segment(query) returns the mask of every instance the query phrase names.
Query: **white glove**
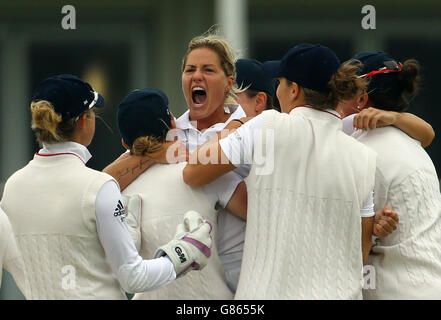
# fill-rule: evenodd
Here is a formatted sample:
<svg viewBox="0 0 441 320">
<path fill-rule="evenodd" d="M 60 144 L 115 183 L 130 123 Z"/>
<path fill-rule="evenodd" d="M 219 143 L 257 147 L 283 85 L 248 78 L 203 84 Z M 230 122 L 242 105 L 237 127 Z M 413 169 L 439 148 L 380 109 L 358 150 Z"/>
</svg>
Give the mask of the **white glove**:
<svg viewBox="0 0 441 320">
<path fill-rule="evenodd" d="M 174 239 L 167 244 L 159 248 L 156 252 L 154 257 L 157 258 L 161 256 L 167 255 L 173 263 L 178 278 L 191 270 L 202 270 L 206 265 L 211 254 L 211 250 L 212 240 L 211 236 L 212 226 L 208 220 L 204 220 L 200 214 L 194 211 L 190 211 L 185 214 L 183 223 L 178 225 Z"/>
</svg>

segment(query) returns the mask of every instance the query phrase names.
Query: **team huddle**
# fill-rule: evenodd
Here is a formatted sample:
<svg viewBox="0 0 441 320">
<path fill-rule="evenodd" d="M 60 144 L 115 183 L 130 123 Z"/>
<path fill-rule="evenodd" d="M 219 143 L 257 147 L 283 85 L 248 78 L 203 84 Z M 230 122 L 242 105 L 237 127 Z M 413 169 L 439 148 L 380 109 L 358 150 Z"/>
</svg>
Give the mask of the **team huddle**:
<svg viewBox="0 0 441 320">
<path fill-rule="evenodd" d="M 0 204 L 0 265 L 10 272 L 26 299 L 127 299 L 126 292 L 141 300 L 175 299 L 441 299 L 441 197 L 438 178 L 433 162 L 423 148 L 429 145 L 434 137 L 433 128 L 423 120 L 405 111 L 419 91 L 420 65 L 414 58 L 401 62 L 383 52 L 361 52 L 343 64 L 332 50 L 322 45 L 300 44 L 289 50 L 281 60 L 262 62 L 252 59 L 236 59 L 229 43 L 217 34 L 205 34 L 191 40 L 182 62 L 182 87 L 188 110 L 176 119 L 169 109 L 169 100 L 163 91 L 152 87 L 131 91 L 118 105 L 116 117 L 125 152 L 100 172 L 85 166 L 91 155 L 87 149 L 95 133 L 95 108 L 104 108 L 104 98 L 82 79 L 70 74 L 56 75 L 41 82 L 34 91 L 31 104 L 32 128 L 41 147 L 30 162 L 7 180 Z M 374 286 L 363 288 L 363 268 L 369 264 L 375 271 Z"/>
</svg>

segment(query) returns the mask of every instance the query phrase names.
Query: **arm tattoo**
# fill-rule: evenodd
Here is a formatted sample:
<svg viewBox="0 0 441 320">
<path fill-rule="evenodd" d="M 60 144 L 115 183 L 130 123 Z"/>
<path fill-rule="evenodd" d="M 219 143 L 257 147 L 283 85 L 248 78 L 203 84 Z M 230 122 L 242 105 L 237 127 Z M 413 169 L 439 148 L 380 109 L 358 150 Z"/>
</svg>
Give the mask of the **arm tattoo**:
<svg viewBox="0 0 441 320">
<path fill-rule="evenodd" d="M 147 167 L 154 161 L 151 159 L 147 159 L 143 160 L 141 159 L 138 164 L 131 168 L 125 168 L 125 171 L 118 175 L 118 179 L 116 180 L 119 180 L 125 176 L 131 174 L 131 175 L 135 175 L 135 171 L 138 169 L 142 171 L 147 165 Z"/>
</svg>

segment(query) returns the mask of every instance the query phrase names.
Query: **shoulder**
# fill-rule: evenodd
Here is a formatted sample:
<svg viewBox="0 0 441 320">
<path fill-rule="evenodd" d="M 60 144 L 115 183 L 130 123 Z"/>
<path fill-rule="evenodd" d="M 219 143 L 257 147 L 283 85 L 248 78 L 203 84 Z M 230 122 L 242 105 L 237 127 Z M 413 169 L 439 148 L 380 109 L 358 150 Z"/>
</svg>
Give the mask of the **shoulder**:
<svg viewBox="0 0 441 320">
<path fill-rule="evenodd" d="M 290 114 L 279 112 L 276 110 L 264 110 L 260 115 L 255 118 L 261 117 L 262 125 L 265 128 L 270 128 L 278 130 L 279 129 L 283 129 L 283 130 L 289 126 L 290 127 L 298 129 L 302 129 L 301 125 L 306 123 L 306 118 L 300 114 Z"/>
<path fill-rule="evenodd" d="M 188 162 L 181 162 L 174 164 L 165 164 L 157 163 L 153 165 L 136 178 L 123 192 L 130 190 L 130 192 L 135 191 L 141 191 L 146 189 L 144 188 L 154 188 L 158 190 L 162 188 L 167 188 L 167 186 L 176 186 L 182 184 L 186 185 L 183 181 L 182 172 Z"/>
<path fill-rule="evenodd" d="M 409 136 L 401 130 L 393 126 L 388 126 L 384 127 L 376 128 L 372 130 L 371 130 L 364 134 L 360 135 L 360 138 L 357 140 L 364 141 L 380 141 L 380 140 L 384 141 L 390 139 L 400 139 L 404 141 L 413 141 L 414 139 Z"/>
<path fill-rule="evenodd" d="M 422 149 L 420 142 L 412 138 L 398 128 L 391 126 L 386 127 L 377 128 L 364 133 L 358 136 L 357 140 L 367 146 L 379 152 L 388 154 L 393 153 L 397 153 L 399 150 L 411 148 L 412 149 Z"/>
<path fill-rule="evenodd" d="M 30 174 L 28 169 L 29 165 L 29 164 L 24 167 L 18 170 L 11 175 L 6 181 L 4 187 L 4 194 L 8 188 L 12 185 L 21 184 L 25 183 L 29 179 L 31 174 Z"/>
<path fill-rule="evenodd" d="M 119 189 L 119 185 L 117 181 L 110 175 L 104 172 L 99 171 L 88 167 L 84 167 L 82 171 L 84 172 L 82 178 L 83 176 L 84 181 L 82 182 L 87 183 L 87 181 L 89 181 L 89 185 L 94 189 L 95 189 L 99 190 L 103 184 L 104 184 L 109 181 L 114 181 L 118 187 Z"/>
<path fill-rule="evenodd" d="M 261 118 L 263 122 L 272 120 L 273 119 L 282 119 L 286 116 L 288 116 L 289 115 L 285 114 L 279 112 L 275 110 L 264 110 L 262 113 L 255 117 L 256 118 Z"/>
<path fill-rule="evenodd" d="M 339 140 L 338 145 L 344 146 L 344 150 L 349 153 L 352 158 L 356 161 L 361 161 L 361 159 L 369 159 L 372 161 L 377 158 L 377 153 L 374 149 L 367 145 L 363 143 L 357 138 L 353 136 L 348 135 L 339 130 L 338 135 Z M 359 160 L 355 160 L 358 158 Z"/>
</svg>

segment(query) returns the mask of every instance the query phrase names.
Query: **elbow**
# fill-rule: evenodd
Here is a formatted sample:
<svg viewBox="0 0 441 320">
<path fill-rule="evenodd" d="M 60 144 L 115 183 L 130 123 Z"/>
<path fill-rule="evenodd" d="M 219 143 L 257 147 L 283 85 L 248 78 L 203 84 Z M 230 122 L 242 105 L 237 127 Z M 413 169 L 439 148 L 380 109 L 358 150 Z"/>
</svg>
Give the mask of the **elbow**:
<svg viewBox="0 0 441 320">
<path fill-rule="evenodd" d="M 198 176 L 193 169 L 191 165 L 187 164 L 183 171 L 183 179 L 186 184 L 192 187 L 199 187 L 203 185 L 198 180 Z"/>
<path fill-rule="evenodd" d="M 422 141 L 422 147 L 425 148 L 429 146 L 432 142 L 435 136 L 435 132 L 432 127 L 431 125 L 430 128 L 428 131 L 428 133 L 427 138 Z"/>
<path fill-rule="evenodd" d="M 131 294 L 135 294 L 144 291 L 140 289 L 142 288 L 137 288 L 134 282 L 129 280 L 130 279 L 125 279 L 120 277 L 119 276 L 118 281 L 122 289 L 127 293 Z"/>
</svg>

